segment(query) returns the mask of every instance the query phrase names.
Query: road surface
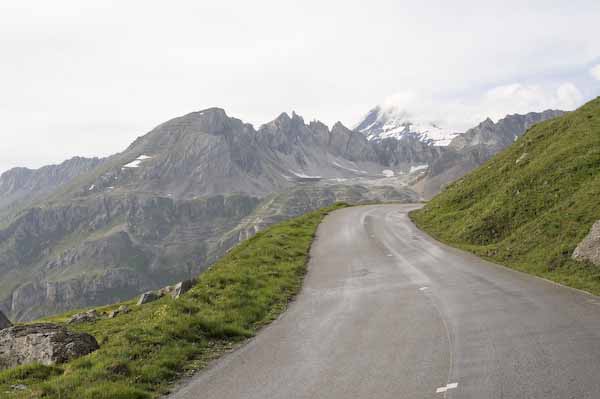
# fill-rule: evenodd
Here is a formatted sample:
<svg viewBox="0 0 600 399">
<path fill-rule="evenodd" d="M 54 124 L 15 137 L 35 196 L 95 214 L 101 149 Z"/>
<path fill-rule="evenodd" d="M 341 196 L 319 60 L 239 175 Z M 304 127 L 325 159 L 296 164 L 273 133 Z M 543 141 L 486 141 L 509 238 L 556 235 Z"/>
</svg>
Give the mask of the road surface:
<svg viewBox="0 0 600 399">
<path fill-rule="evenodd" d="M 416 228 L 406 215 L 415 205 L 384 205 L 343 209 L 328 216 L 319 228 L 303 290 L 285 314 L 245 346 L 223 358 L 189 382 L 170 397 L 178 399 L 264 399 L 329 398 L 333 399 L 490 398 L 600 399 L 600 298 L 554 284 L 495 265 L 437 242 Z"/>
</svg>

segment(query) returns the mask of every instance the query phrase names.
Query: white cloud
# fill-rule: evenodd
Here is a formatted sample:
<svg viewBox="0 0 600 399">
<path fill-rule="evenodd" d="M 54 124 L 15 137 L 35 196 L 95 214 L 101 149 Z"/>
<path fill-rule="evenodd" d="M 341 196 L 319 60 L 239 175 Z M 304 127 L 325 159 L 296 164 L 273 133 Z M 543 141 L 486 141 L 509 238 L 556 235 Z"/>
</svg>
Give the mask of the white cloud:
<svg viewBox="0 0 600 399">
<path fill-rule="evenodd" d="M 562 83 L 558 88 L 556 92 L 556 107 L 565 110 L 573 110 L 581 105 L 583 101 L 583 95 L 579 89 L 575 85 L 571 83 Z"/>
<path fill-rule="evenodd" d="M 169 118 L 210 106 L 222 106 L 231 115 L 252 123 L 264 123 L 285 110 L 295 110 L 309 120 L 315 117 L 329 124 L 341 119 L 346 124 L 390 94 L 410 86 L 418 92 L 471 92 L 481 100 L 484 88 L 504 82 L 530 82 L 532 77 L 542 76 L 556 86 L 563 81 L 574 81 L 588 98 L 597 94 L 597 87 L 578 81 L 582 74 L 591 81 L 588 65 L 600 54 L 599 0 L 578 0 L 576 5 L 547 6 L 548 0 L 478 2 L 467 0 L 422 2 L 389 0 L 313 0 L 295 1 L 265 0 L 250 2 L 241 0 L 164 2 L 136 0 L 125 1 L 31 0 L 0 0 L 0 121 L 0 171 L 13 166 L 38 166 L 76 155 L 105 155 L 122 150 L 136 137 Z M 515 90 L 527 105 L 548 93 L 521 87 Z M 436 117 L 448 117 L 435 108 L 437 96 L 418 96 Z M 461 100 L 450 109 L 464 110 L 460 121 L 477 109 Z M 562 98 L 570 98 L 568 89 Z"/>
<path fill-rule="evenodd" d="M 401 114 L 408 118 L 414 118 L 413 122 L 418 121 L 424 121 L 433 122 L 443 127 L 459 131 L 463 131 L 474 126 L 488 117 L 496 121 L 509 114 L 535 112 L 539 112 L 549 109 L 572 110 L 583 104 L 584 97 L 579 89 L 571 82 L 564 82 L 554 85 L 542 85 L 515 83 L 497 86 L 478 94 L 466 97 L 445 98 L 431 93 L 418 92 L 414 90 L 407 90 L 388 97 L 381 105 L 387 113 Z"/>
<path fill-rule="evenodd" d="M 600 64 L 598 64 L 591 68 L 590 71 L 591 76 L 598 80 L 600 80 Z"/>
<path fill-rule="evenodd" d="M 524 113 L 534 111 L 540 111 L 551 108 L 553 109 L 572 110 L 582 104 L 583 96 L 580 91 L 573 83 L 567 82 L 563 82 L 557 86 L 551 87 L 540 85 L 515 83 L 496 87 L 489 90 L 485 93 L 481 105 L 481 112 L 485 112 L 493 119 L 497 119 L 511 113 Z"/>
</svg>

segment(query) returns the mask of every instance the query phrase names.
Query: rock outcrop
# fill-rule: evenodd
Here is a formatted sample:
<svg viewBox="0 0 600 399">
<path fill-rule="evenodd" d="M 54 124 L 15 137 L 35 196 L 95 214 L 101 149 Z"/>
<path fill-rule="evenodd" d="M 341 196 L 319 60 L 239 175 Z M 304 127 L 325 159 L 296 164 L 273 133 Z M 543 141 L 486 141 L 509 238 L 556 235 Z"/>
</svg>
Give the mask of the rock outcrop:
<svg viewBox="0 0 600 399">
<path fill-rule="evenodd" d="M 125 314 L 130 312 L 130 311 L 129 307 L 125 305 L 121 305 L 118 309 L 113 310 L 109 312 L 108 317 L 109 318 L 114 318 L 121 314 Z"/>
<path fill-rule="evenodd" d="M 85 322 L 92 322 L 98 319 L 99 315 L 97 311 L 94 309 L 86 312 L 78 313 L 72 316 L 67 323 L 70 324 L 75 324 Z"/>
<path fill-rule="evenodd" d="M 160 299 L 160 295 L 152 291 L 151 291 L 141 294 L 140 296 L 137 303 L 138 306 L 146 304 L 157 300 Z"/>
<path fill-rule="evenodd" d="M 53 324 L 34 324 L 11 327 L 0 331 L 0 370 L 25 364 L 36 363 L 47 365 L 66 362 L 97 350 L 99 346 L 95 338 L 89 334 L 72 332 L 61 326 Z"/>
<path fill-rule="evenodd" d="M 171 294 L 174 299 L 176 299 L 187 292 L 192 289 L 196 282 L 195 280 L 186 280 L 176 284 Z"/>
<path fill-rule="evenodd" d="M 590 262 L 595 265 L 600 266 L 600 221 L 596 221 L 593 225 L 590 231 L 586 237 L 578 244 L 572 255 L 572 258 L 578 261 L 586 261 Z"/>
<path fill-rule="evenodd" d="M 12 324 L 8 318 L 0 311 L 0 330 L 2 330 L 8 328 L 12 326 Z"/>
</svg>

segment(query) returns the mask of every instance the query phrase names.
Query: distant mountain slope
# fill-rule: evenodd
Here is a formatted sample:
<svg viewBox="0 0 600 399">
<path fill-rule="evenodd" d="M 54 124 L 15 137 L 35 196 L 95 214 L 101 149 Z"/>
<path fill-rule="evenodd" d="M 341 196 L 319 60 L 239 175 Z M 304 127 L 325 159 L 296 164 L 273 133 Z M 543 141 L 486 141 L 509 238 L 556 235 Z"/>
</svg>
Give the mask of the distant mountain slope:
<svg viewBox="0 0 600 399">
<path fill-rule="evenodd" d="M 439 192 L 445 185 L 454 181 L 485 162 L 494 155 L 514 143 L 517 138 L 523 134 L 532 126 L 537 123 L 563 115 L 564 111 L 552 110 L 540 112 L 533 112 L 522 115 L 517 114 L 509 115 L 495 123 L 489 118 L 473 128 L 462 134 L 457 135 L 431 164 L 424 179 L 419 182 L 418 190 L 426 198 L 430 198 Z"/>
<path fill-rule="evenodd" d="M 413 216 L 419 226 L 443 240 L 510 266 L 600 294 L 600 272 L 596 266 L 572 261 L 571 256 L 577 244 L 585 237 L 593 223 L 600 218 L 598 200 L 600 193 L 600 97 L 573 112 L 536 125 L 507 149 L 468 175 L 452 184 Z"/>
<path fill-rule="evenodd" d="M 18 202 L 23 205 L 22 201 L 30 203 L 45 196 L 70 183 L 79 176 L 92 170 L 100 164 L 103 160 L 96 158 L 88 158 L 76 157 L 57 165 L 50 165 L 34 170 L 26 168 L 14 168 L 5 172 L 0 175 L 0 214 L 12 205 Z"/>
</svg>

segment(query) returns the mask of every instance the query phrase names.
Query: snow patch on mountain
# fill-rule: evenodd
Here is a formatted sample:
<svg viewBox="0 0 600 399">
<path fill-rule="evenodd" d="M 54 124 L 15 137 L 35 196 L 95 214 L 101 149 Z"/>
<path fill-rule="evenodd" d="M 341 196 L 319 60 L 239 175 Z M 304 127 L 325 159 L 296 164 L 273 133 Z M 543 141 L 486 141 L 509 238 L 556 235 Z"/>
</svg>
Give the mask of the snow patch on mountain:
<svg viewBox="0 0 600 399">
<path fill-rule="evenodd" d="M 307 179 L 320 179 L 323 177 L 321 176 L 314 176 L 308 175 L 290 170 L 290 172 L 298 178 Z"/>
<path fill-rule="evenodd" d="M 427 169 L 430 166 L 426 164 L 423 165 L 411 166 L 409 173 L 413 173 L 419 171 Z"/>
<path fill-rule="evenodd" d="M 152 158 L 149 156 L 145 155 L 141 155 L 133 161 L 123 166 L 123 169 L 128 168 L 138 168 L 143 161 Z"/>
<path fill-rule="evenodd" d="M 401 139 L 406 136 L 412 135 L 421 141 L 437 146 L 447 146 L 453 138 L 460 134 L 460 129 L 449 126 L 445 126 L 443 122 L 432 120 L 424 116 L 415 115 L 403 110 L 391 107 L 376 106 L 356 125 L 355 130 L 365 135 L 369 141 L 391 138 Z"/>
</svg>

